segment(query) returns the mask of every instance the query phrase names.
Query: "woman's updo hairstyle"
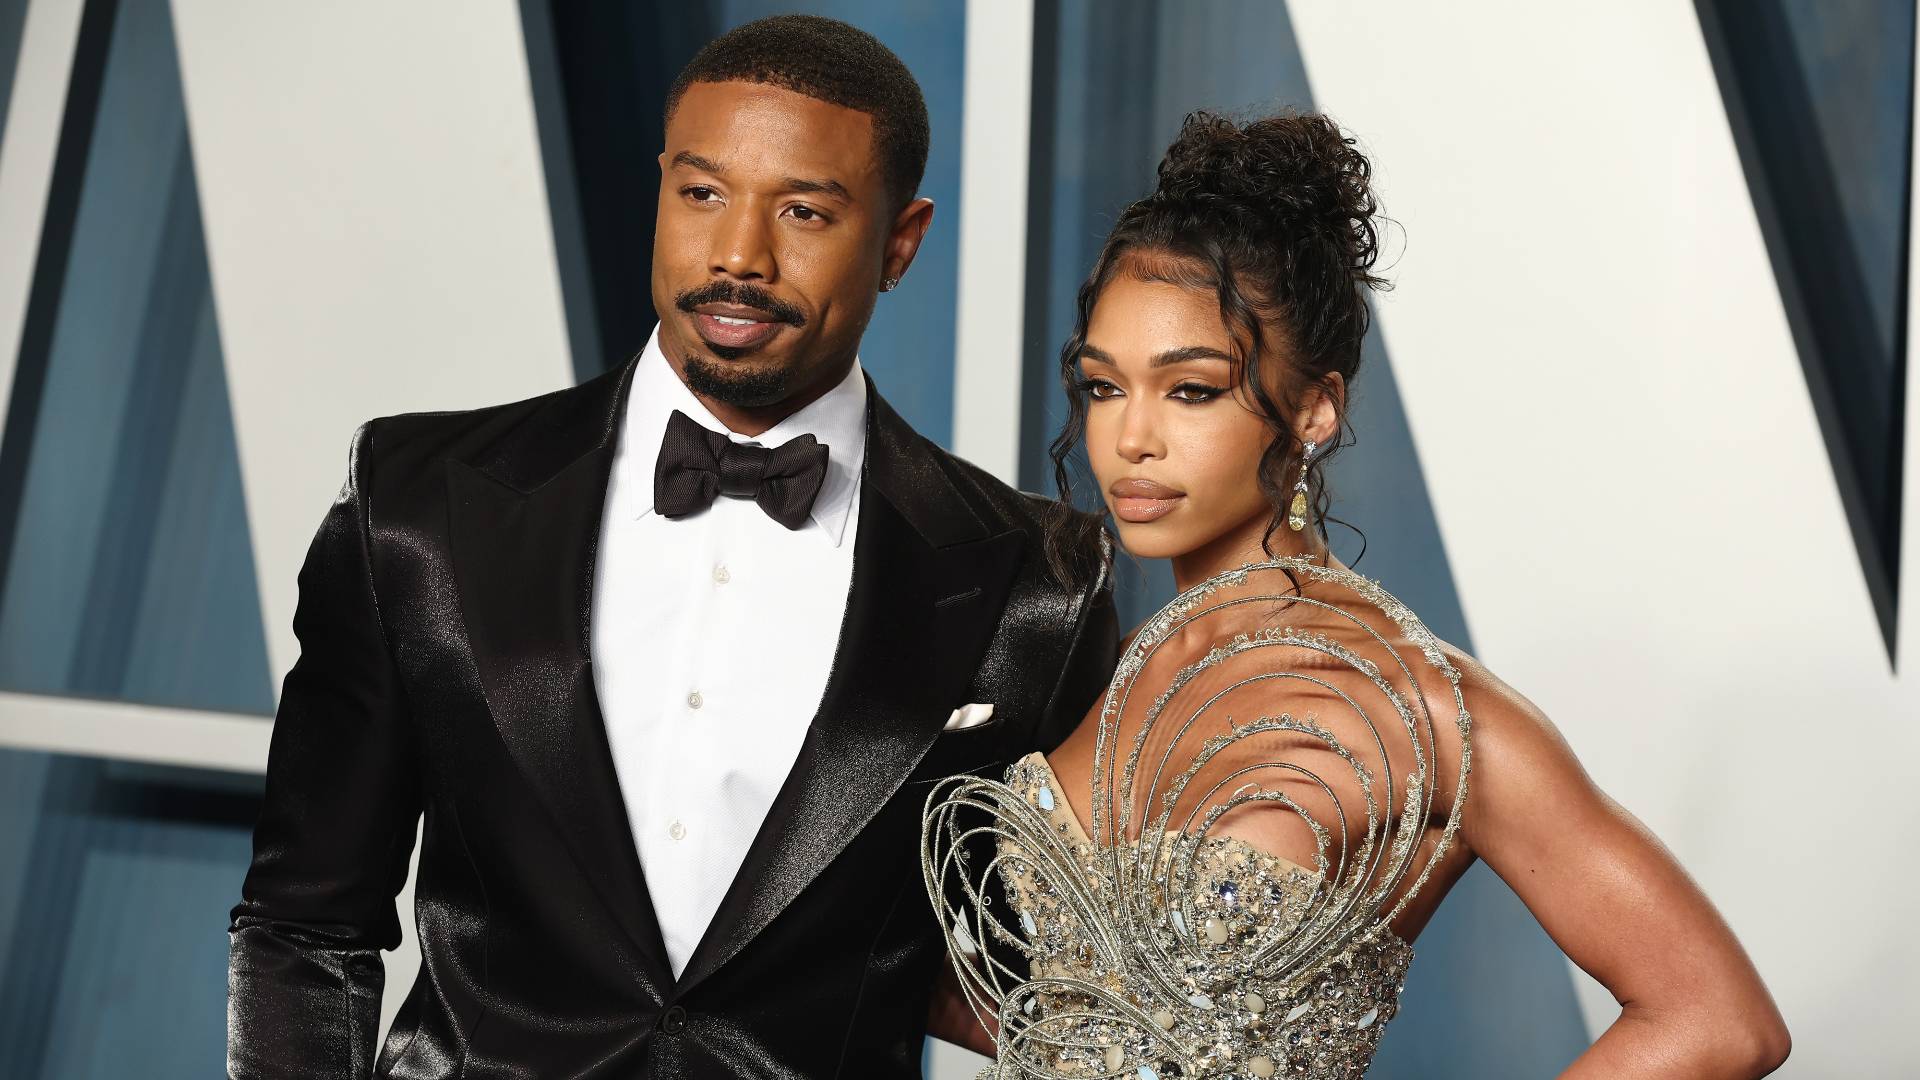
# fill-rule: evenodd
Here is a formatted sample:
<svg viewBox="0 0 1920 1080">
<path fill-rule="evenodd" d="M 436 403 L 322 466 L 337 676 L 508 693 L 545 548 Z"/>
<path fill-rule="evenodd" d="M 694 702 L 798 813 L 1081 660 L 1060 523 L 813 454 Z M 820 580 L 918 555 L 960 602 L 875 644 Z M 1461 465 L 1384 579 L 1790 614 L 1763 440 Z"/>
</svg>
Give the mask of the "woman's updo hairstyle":
<svg viewBox="0 0 1920 1080">
<path fill-rule="evenodd" d="M 1085 433 L 1087 398 L 1076 371 L 1093 309 L 1105 286 L 1118 274 L 1212 291 L 1243 350 L 1236 379 L 1271 424 L 1276 436 L 1258 464 L 1258 482 L 1274 510 L 1263 545 L 1285 521 L 1302 447 L 1286 419 L 1308 391 L 1338 372 L 1350 387 L 1360 363 L 1362 343 L 1371 320 L 1365 291 L 1389 287 L 1373 270 L 1379 247 L 1370 162 L 1325 115 L 1288 113 L 1240 123 L 1209 111 L 1191 112 L 1159 165 L 1156 190 L 1123 210 L 1078 294 L 1074 329 L 1060 355 L 1060 374 L 1070 402 L 1069 420 L 1050 448 L 1060 501 L 1048 530 L 1048 557 L 1057 573 L 1070 578 L 1082 572 L 1073 553 L 1089 551 L 1101 519 L 1072 511 L 1069 460 Z M 1344 394 L 1334 396 L 1340 427 L 1332 446 L 1316 451 L 1309 473 L 1311 520 L 1323 529 L 1329 500 L 1321 469 L 1334 451 L 1350 442 Z"/>
</svg>

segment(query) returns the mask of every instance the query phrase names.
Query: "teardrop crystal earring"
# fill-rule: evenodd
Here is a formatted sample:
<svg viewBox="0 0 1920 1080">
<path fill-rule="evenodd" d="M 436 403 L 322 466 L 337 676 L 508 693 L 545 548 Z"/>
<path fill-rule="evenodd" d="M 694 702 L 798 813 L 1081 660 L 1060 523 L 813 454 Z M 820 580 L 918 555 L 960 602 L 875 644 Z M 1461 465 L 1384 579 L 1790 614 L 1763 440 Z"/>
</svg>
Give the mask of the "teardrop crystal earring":
<svg viewBox="0 0 1920 1080">
<path fill-rule="evenodd" d="M 1308 509 L 1308 494 L 1307 471 L 1309 462 L 1317 447 L 1316 441 L 1308 440 L 1303 447 L 1299 478 L 1294 486 L 1294 491 L 1289 508 L 1288 526 L 1292 531 L 1299 532 L 1305 528 Z"/>
</svg>

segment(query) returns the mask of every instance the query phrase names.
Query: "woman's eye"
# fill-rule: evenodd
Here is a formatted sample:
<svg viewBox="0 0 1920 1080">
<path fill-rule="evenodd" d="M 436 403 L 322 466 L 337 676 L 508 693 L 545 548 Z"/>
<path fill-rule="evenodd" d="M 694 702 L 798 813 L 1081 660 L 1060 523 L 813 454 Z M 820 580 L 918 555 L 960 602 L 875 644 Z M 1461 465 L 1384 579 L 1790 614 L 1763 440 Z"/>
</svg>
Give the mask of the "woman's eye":
<svg viewBox="0 0 1920 1080">
<path fill-rule="evenodd" d="M 1170 393 L 1176 400 L 1191 404 L 1198 404 L 1211 401 L 1225 391 L 1221 388 L 1195 383 L 1184 383 L 1174 387 Z"/>
<path fill-rule="evenodd" d="M 1105 400 L 1121 395 L 1118 387 L 1107 380 L 1094 378 L 1082 381 L 1082 389 L 1094 400 Z"/>
</svg>

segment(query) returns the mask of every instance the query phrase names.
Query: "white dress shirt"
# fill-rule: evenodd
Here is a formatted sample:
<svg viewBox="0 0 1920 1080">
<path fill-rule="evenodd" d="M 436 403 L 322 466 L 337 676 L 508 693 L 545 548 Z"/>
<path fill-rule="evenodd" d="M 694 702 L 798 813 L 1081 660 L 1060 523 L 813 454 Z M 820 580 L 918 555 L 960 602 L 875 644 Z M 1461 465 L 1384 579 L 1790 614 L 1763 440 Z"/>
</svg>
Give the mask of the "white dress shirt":
<svg viewBox="0 0 1920 1080">
<path fill-rule="evenodd" d="M 681 382 L 661 352 L 657 327 L 638 363 L 618 435 L 597 557 L 591 616 L 593 674 L 626 810 L 674 974 L 678 978 L 728 890 L 769 809 L 791 770 L 824 692 L 837 645 L 851 581 L 866 433 L 866 387 L 859 363 L 829 392 L 753 440 L 728 431 Z M 788 531 L 749 499 L 719 496 L 710 509 L 670 521 L 652 509 L 654 467 L 668 419 L 676 409 L 710 430 L 769 447 L 810 432 L 829 449 L 827 474 L 806 523 Z"/>
</svg>

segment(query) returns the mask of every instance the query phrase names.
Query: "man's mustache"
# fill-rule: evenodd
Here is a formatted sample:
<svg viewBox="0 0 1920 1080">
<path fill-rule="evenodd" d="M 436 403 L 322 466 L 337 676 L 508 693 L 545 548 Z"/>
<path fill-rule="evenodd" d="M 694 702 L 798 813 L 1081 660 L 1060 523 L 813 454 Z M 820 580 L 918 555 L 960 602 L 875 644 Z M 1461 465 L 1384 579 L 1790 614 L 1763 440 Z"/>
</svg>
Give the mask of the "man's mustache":
<svg viewBox="0 0 1920 1080">
<path fill-rule="evenodd" d="M 773 319 L 797 327 L 805 326 L 806 315 L 793 305 L 776 297 L 765 289 L 754 285 L 723 281 L 716 281 L 695 289 L 681 291 L 675 298 L 675 306 L 684 313 L 693 314 L 699 305 L 717 303 L 728 303 L 752 308 L 764 313 Z"/>
</svg>

